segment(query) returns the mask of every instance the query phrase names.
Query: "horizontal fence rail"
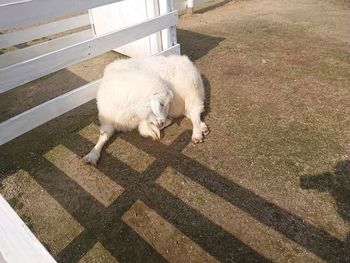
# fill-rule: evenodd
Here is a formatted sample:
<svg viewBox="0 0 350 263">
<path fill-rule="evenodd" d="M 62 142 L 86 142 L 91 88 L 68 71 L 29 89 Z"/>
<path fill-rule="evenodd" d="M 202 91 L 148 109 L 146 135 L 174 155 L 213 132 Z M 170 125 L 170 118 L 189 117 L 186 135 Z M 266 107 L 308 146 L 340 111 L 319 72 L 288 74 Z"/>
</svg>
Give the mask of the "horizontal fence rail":
<svg viewBox="0 0 350 263">
<path fill-rule="evenodd" d="M 101 80 L 97 80 L 62 95 L 39 105 L 1 123 L 0 124 L 0 145 L 1 145 L 33 129 L 38 126 L 63 114 L 95 98 L 98 86 Z M 168 55 L 180 53 L 180 45 L 176 44 L 168 49 L 157 54 L 166 56 Z"/>
<path fill-rule="evenodd" d="M 77 33 L 70 34 L 66 36 L 48 41 L 38 44 L 10 52 L 4 54 L 0 56 L 0 72 L 2 68 L 4 68 L 19 63 L 33 59 L 36 57 L 39 57 L 48 53 L 56 51 L 61 49 L 89 39 L 93 38 L 93 34 L 92 29 L 88 29 Z"/>
<path fill-rule="evenodd" d="M 100 81 L 99 79 L 98 81 L 92 82 L 71 91 L 46 102 L 41 104 L 22 113 L 0 124 L 0 128 L 1 132 L 0 137 L 0 145 L 38 126 L 75 108 L 91 100 L 95 97 L 97 88 Z"/>
<path fill-rule="evenodd" d="M 0 93 L 4 92 L 38 78 L 73 64 L 104 53 L 111 50 L 147 36 L 177 24 L 178 18 L 177 10 L 169 13 L 123 29 L 99 36 L 93 38 L 43 55 L 5 67 L 0 69 Z"/>
<path fill-rule="evenodd" d="M 52 35 L 66 31 L 85 26 L 90 25 L 90 19 L 88 13 L 83 15 L 77 16 L 61 20 L 46 24 L 40 25 L 33 27 L 13 32 L 0 35 L 0 48 L 4 48 L 23 43 L 36 39 Z"/>
<path fill-rule="evenodd" d="M 46 20 L 52 20 L 61 17 L 74 14 L 85 11 L 89 9 L 121 1 L 123 0 L 58 0 L 32 0 L 30 1 L 18 1 L 15 3 L 10 5 L 0 6 L 0 30 L 5 30 L 19 27 L 24 26 L 32 25 Z"/>
</svg>

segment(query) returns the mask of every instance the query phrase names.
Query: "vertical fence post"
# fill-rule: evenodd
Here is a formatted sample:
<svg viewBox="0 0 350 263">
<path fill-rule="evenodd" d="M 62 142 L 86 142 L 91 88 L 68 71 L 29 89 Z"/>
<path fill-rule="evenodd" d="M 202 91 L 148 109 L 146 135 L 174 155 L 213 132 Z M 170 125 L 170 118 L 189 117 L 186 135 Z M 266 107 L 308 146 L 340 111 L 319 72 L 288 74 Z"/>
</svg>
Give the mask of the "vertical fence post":
<svg viewBox="0 0 350 263">
<path fill-rule="evenodd" d="M 194 4 L 194 0 L 187 0 L 187 14 L 193 14 Z"/>
<path fill-rule="evenodd" d="M 171 26 L 169 30 L 169 47 L 176 45 L 177 43 L 176 26 L 174 25 L 175 26 Z M 171 12 L 175 10 L 175 6 L 174 1 L 176 0 L 167 0 L 168 2 L 168 12 Z"/>
<path fill-rule="evenodd" d="M 164 50 L 164 48 L 162 38 L 162 31 L 160 31 L 156 33 L 157 45 L 157 51 L 158 53 Z M 160 16 L 160 5 L 159 1 L 162 1 L 160 0 L 153 0 L 154 12 L 154 16 L 156 17 Z"/>
</svg>

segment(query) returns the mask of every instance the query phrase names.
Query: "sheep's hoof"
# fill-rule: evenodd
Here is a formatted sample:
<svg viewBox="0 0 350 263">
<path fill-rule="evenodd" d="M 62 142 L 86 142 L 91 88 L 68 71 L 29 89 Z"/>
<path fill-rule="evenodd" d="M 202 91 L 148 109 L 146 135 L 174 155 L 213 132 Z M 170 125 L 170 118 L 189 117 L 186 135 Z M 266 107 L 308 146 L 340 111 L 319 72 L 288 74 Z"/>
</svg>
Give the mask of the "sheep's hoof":
<svg viewBox="0 0 350 263">
<path fill-rule="evenodd" d="M 90 153 L 83 157 L 83 162 L 87 164 L 90 164 L 96 166 L 99 159 L 100 158 L 93 153 L 91 151 Z"/>
<path fill-rule="evenodd" d="M 205 136 L 207 136 L 210 132 L 209 128 L 207 126 L 206 128 L 202 130 L 202 134 Z"/>
<path fill-rule="evenodd" d="M 207 136 L 210 132 L 208 127 L 203 121 L 201 124 L 202 134 L 205 136 Z"/>
<path fill-rule="evenodd" d="M 203 137 L 201 136 L 197 136 L 199 137 L 192 137 L 192 142 L 195 144 L 202 143 L 203 141 Z"/>
<path fill-rule="evenodd" d="M 156 141 L 160 140 L 161 137 L 160 132 L 160 131 L 156 126 L 152 125 L 151 124 L 151 128 L 153 132 L 153 134 L 151 134 L 152 139 Z"/>
</svg>

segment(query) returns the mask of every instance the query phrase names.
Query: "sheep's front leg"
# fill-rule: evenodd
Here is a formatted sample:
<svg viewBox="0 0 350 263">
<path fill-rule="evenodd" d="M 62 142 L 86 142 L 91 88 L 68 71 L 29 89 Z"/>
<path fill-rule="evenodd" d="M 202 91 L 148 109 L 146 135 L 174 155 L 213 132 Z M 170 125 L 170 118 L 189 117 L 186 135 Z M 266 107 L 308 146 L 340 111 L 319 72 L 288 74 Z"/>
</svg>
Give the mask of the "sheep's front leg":
<svg viewBox="0 0 350 263">
<path fill-rule="evenodd" d="M 193 107 L 191 108 L 190 108 L 186 114 L 186 115 L 191 121 L 193 125 L 192 142 L 196 144 L 199 143 L 203 142 L 203 136 L 205 136 L 209 134 L 209 130 L 207 126 L 204 122 L 201 121 L 200 117 L 202 110 L 202 108 L 198 107 Z"/>
<path fill-rule="evenodd" d="M 94 147 L 90 152 L 90 153 L 86 155 L 83 159 L 83 160 L 85 163 L 89 163 L 95 165 L 97 165 L 98 159 L 99 161 L 101 151 L 103 147 L 105 144 L 113 134 L 114 133 L 114 129 L 113 126 L 107 125 L 109 126 L 101 126 L 100 131 L 100 135 L 97 143 Z"/>
</svg>

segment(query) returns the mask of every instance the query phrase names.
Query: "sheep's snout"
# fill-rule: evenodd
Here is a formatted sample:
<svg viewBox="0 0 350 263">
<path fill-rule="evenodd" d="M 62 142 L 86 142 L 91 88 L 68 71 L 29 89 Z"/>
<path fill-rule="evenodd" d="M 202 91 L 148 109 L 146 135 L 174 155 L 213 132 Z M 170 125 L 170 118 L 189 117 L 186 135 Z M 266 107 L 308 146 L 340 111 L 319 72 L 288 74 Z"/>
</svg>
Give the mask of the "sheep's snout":
<svg viewBox="0 0 350 263">
<path fill-rule="evenodd" d="M 170 90 L 166 95 L 162 94 L 153 94 L 150 101 L 152 113 L 154 114 L 155 119 L 152 123 L 159 128 L 162 127 L 165 123 L 168 115 L 169 107 L 170 102 L 172 98 L 172 94 Z"/>
<path fill-rule="evenodd" d="M 163 126 L 166 120 L 162 118 L 157 118 L 156 121 L 157 122 L 156 126 L 159 128 Z"/>
</svg>

